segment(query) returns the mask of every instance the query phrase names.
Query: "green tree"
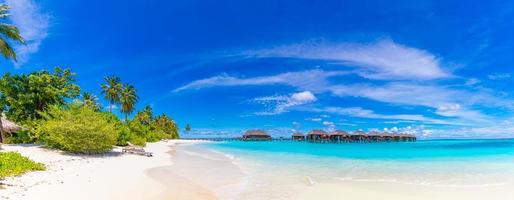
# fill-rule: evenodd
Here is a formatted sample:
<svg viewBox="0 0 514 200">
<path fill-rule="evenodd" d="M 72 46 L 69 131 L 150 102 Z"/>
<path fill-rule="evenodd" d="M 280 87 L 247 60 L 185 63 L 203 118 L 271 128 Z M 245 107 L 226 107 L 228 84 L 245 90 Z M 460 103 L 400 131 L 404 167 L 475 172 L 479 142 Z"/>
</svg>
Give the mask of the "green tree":
<svg viewBox="0 0 514 200">
<path fill-rule="evenodd" d="M 187 132 L 191 131 L 191 128 L 189 124 L 186 124 L 185 131 Z"/>
<path fill-rule="evenodd" d="M 6 39 L 23 44 L 25 44 L 25 42 L 20 33 L 19 29 L 15 26 L 8 24 L 4 23 L 0 23 L 0 32 L 2 36 L 1 38 L 0 36 L 0 53 L 7 59 L 12 59 L 17 62 L 17 57 L 15 51 Z M 0 20 L 5 21 L 10 15 L 8 12 L 10 8 L 8 5 L 4 4 L 0 5 Z"/>
<path fill-rule="evenodd" d="M 43 70 L 27 74 L 19 74 L 13 75 L 6 73 L 0 80 L 0 93 L 2 94 L 0 104 L 0 108 L 5 108 L 5 112 L 8 118 L 17 122 L 23 122 L 30 119 L 39 119 L 40 117 L 39 113 L 45 109 L 50 105 L 65 105 L 67 99 L 77 97 L 80 92 L 79 86 L 75 84 L 74 74 L 68 69 L 64 70 L 58 67 L 56 67 L 53 72 Z"/>
<path fill-rule="evenodd" d="M 145 108 L 141 111 L 136 114 L 135 121 L 139 122 L 140 123 L 146 125 L 150 125 L 150 124 L 153 120 L 153 111 L 151 107 L 149 106 L 145 106 Z"/>
<path fill-rule="evenodd" d="M 178 127 L 174 121 L 174 120 L 164 114 L 161 115 L 157 117 L 156 117 L 154 121 L 153 126 L 156 132 L 161 132 L 162 134 L 161 139 L 178 139 L 179 137 L 178 131 Z"/>
<path fill-rule="evenodd" d="M 120 97 L 122 89 L 122 86 L 120 78 L 115 76 L 111 76 L 109 77 L 105 77 L 105 79 L 106 83 L 101 85 L 102 91 L 102 92 L 105 96 L 105 97 L 109 102 L 110 103 L 109 110 L 112 114 L 113 105 L 120 102 Z"/>
<path fill-rule="evenodd" d="M 136 89 L 131 85 L 125 85 L 122 90 L 121 93 L 120 98 L 121 108 L 121 112 L 125 114 L 125 121 L 128 122 L 128 115 L 132 113 L 134 110 L 135 104 L 137 103 L 138 99 L 138 97 L 136 93 Z"/>
<path fill-rule="evenodd" d="M 18 43 L 24 44 L 25 42 L 20 33 L 19 29 L 15 26 L 8 24 L 4 23 L 0 23 L 0 34 L 4 37 L 0 37 L 0 53 L 3 55 L 5 59 L 13 59 L 16 63 L 17 59 L 15 50 L 14 50 L 6 39 L 6 38 L 15 42 L 20 42 Z M 10 8 L 8 5 L 2 4 L 4 5 L 0 5 L 0 20 L 5 21 L 10 15 L 8 12 Z M 0 119 L 0 143 L 3 143 L 5 138 L 5 133 L 4 133 L 2 121 Z M 0 102 L 0 117 L 4 110 L 5 104 Z M 2 97 L 3 99 L 3 94 Z"/>
<path fill-rule="evenodd" d="M 100 111 L 100 106 L 97 100 L 99 99 L 96 96 L 89 92 L 84 92 L 82 95 L 82 101 L 83 105 L 90 108 L 95 111 Z"/>
</svg>

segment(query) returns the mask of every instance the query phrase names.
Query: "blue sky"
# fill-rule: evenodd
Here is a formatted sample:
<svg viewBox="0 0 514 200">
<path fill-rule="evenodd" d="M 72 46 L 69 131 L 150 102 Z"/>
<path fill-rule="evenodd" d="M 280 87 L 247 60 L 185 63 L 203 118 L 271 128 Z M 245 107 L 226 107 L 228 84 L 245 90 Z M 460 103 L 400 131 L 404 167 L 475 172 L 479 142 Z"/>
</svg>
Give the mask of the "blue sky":
<svg viewBox="0 0 514 200">
<path fill-rule="evenodd" d="M 243 129 L 258 128 L 285 135 L 294 130 L 306 131 L 313 128 L 355 130 L 398 130 L 429 138 L 486 137 L 514 137 L 513 74 L 514 32 L 514 6 L 512 2 L 496 1 L 463 3 L 459 1 L 363 1 L 198 1 L 194 0 L 110 1 L 6 0 L 12 7 L 12 23 L 18 25 L 28 42 L 27 46 L 17 46 L 20 62 L 2 61 L 1 72 L 22 73 L 59 66 L 73 69 L 83 90 L 93 92 L 102 99 L 99 86 L 105 76 L 117 75 L 138 89 L 140 96 L 139 109 L 150 104 L 157 113 L 168 113 L 182 126 L 188 122 L 193 128 L 193 134 L 213 134 L 238 133 Z"/>
</svg>

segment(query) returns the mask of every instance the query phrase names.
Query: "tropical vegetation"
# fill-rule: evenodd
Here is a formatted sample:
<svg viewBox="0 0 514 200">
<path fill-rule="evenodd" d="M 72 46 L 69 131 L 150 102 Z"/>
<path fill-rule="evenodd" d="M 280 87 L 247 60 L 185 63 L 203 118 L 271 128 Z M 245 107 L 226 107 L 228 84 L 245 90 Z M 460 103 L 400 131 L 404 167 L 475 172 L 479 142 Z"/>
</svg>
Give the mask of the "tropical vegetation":
<svg viewBox="0 0 514 200">
<path fill-rule="evenodd" d="M 35 129 L 36 137 L 48 146 L 70 152 L 77 153 L 102 153 L 110 151 L 116 143 L 118 135 L 115 124 L 110 122 L 109 117 L 100 112 L 96 112 L 92 109 L 86 106 L 72 104 L 65 107 L 53 106 L 49 107 L 46 111 L 42 113 L 43 119 Z"/>
<path fill-rule="evenodd" d="M 49 147 L 76 153 L 103 153 L 111 150 L 114 145 L 126 145 L 130 143 L 143 146 L 147 142 L 153 142 L 165 139 L 175 139 L 179 137 L 178 128 L 174 120 L 164 114 L 155 117 L 151 106 L 145 106 L 143 110 L 136 113 L 133 119 L 129 118 L 136 110 L 139 97 L 135 87 L 127 83 L 123 83 L 119 77 L 111 76 L 105 78 L 105 83 L 101 84 L 100 88 L 105 99 L 109 104 L 108 111 L 104 111 L 96 96 L 90 92 L 81 92 L 80 88 L 75 82 L 75 74 L 70 70 L 57 67 L 52 72 L 45 70 L 24 74 L 11 75 L 7 73 L 0 80 L 0 106 L 8 118 L 24 126 L 24 130 L 6 139 L 7 142 L 36 142 L 44 144 Z M 124 116 L 122 121 L 114 113 L 115 105 Z"/>
<path fill-rule="evenodd" d="M 15 26 L 5 23 L 0 23 L 0 34 L 2 35 L 0 38 L 0 54 L 1 54 L 7 59 L 11 59 L 15 61 L 17 61 L 17 57 L 15 51 L 9 41 L 9 40 L 15 42 L 23 44 L 26 43 L 20 33 L 19 29 Z M 0 20 L 5 21 L 10 15 L 8 12 L 10 8 L 8 5 L 4 4 L 0 5 Z"/>
<path fill-rule="evenodd" d="M 44 170 L 46 169 L 44 164 L 35 162 L 27 158 L 16 152 L 0 152 L 0 180 L 10 176 L 18 176 L 24 173 L 31 171 L 40 170 Z"/>
</svg>

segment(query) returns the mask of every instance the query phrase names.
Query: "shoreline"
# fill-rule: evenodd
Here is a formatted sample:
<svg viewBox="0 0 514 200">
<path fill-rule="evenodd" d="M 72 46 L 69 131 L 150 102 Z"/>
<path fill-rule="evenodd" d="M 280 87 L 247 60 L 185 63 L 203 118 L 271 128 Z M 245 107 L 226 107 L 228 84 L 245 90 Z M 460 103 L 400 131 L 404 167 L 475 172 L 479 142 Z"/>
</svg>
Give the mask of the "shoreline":
<svg viewBox="0 0 514 200">
<path fill-rule="evenodd" d="M 135 200 L 146 199 L 153 200 L 166 191 L 166 187 L 145 174 L 145 171 L 149 169 L 173 164 L 168 153 L 171 146 L 180 141 L 170 141 L 166 142 L 147 143 L 145 150 L 153 153 L 153 157 L 147 157 L 121 153 L 121 147 L 117 147 L 107 154 L 99 155 L 79 155 L 67 154 L 58 150 L 48 149 L 38 145 L 2 145 L 3 151 L 16 151 L 37 162 L 44 163 L 47 167 L 47 171 L 40 171 L 30 172 L 18 177 L 9 177 L 2 181 L 5 185 L 5 189 L 0 189 L 0 199 L 28 200 L 33 199 L 52 199 L 56 200 L 73 199 L 107 199 L 111 200 L 120 199 Z"/>
<path fill-rule="evenodd" d="M 276 166 L 256 162 L 214 149 L 195 144 L 206 142 L 183 140 L 173 140 L 165 142 L 148 143 L 145 150 L 153 153 L 154 157 L 146 157 L 121 153 L 121 148 L 118 147 L 108 154 L 96 156 L 63 154 L 62 151 L 47 149 L 37 145 L 3 145 L 3 151 L 17 151 L 33 160 L 47 164 L 47 171 L 30 172 L 19 177 L 10 177 L 2 182 L 8 184 L 0 192 L 0 199 L 20 200 L 39 199 L 66 200 L 70 199 L 131 200 L 208 199 L 339 199 L 343 196 L 347 199 L 394 199 L 398 200 L 427 199 L 457 200 L 462 199 L 482 199 L 490 197 L 497 199 L 509 199 L 509 195 L 514 188 L 512 184 L 482 187 L 436 187 L 428 185 L 405 184 L 398 182 L 367 180 L 338 179 L 334 176 L 330 179 L 321 179 L 315 176 L 307 176 L 294 170 L 284 169 L 288 166 Z"/>
</svg>

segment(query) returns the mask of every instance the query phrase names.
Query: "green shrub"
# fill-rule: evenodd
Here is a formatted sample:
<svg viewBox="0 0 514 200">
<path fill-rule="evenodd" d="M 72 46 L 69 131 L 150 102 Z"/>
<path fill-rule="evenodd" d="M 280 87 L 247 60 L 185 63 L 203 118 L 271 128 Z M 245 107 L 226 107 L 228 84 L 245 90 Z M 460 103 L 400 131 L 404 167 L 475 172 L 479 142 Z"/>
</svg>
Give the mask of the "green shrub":
<svg viewBox="0 0 514 200">
<path fill-rule="evenodd" d="M 6 143 L 15 144 L 28 143 L 32 143 L 36 140 L 35 139 L 30 133 L 28 130 L 23 130 L 17 133 L 14 133 L 6 138 Z"/>
<path fill-rule="evenodd" d="M 96 112 L 89 108 L 84 106 L 71 105 L 68 109 L 55 106 L 50 107 L 41 115 L 46 119 L 41 121 L 36 128 L 36 132 L 38 139 L 50 147 L 60 149 L 68 152 L 93 154 L 94 153 L 102 153 L 110 151 L 116 143 L 118 136 L 118 131 L 110 116 L 100 112 Z"/>
<path fill-rule="evenodd" d="M 0 152 L 0 179 L 11 176 L 18 176 L 29 171 L 40 170 L 46 170 L 45 165 L 41 163 L 37 163 L 27 158 L 16 152 Z"/>
</svg>

